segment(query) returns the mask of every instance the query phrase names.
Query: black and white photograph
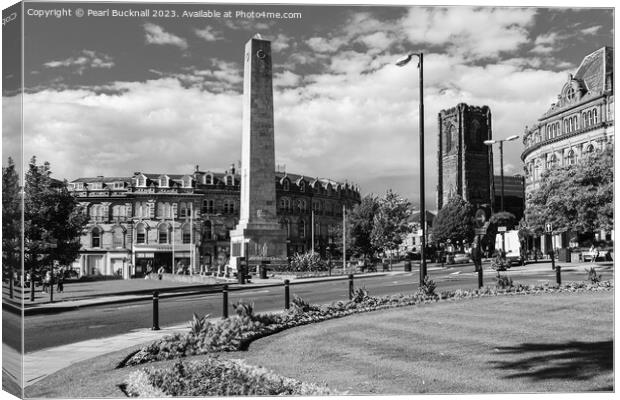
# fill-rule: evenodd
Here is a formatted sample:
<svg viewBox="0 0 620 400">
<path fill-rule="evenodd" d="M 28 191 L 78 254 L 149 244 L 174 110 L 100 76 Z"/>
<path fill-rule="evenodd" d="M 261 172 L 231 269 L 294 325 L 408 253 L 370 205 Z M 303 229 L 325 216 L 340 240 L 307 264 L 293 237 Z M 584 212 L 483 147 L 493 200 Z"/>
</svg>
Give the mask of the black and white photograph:
<svg viewBox="0 0 620 400">
<path fill-rule="evenodd" d="M 439 398 L 520 395 L 612 398 L 615 392 L 614 355 L 614 65 L 615 7 L 609 2 L 544 5 L 359 3 L 355 4 L 107 1 L 2 1 L 2 389 L 7 398 L 73 398 L 446 395 Z"/>
</svg>

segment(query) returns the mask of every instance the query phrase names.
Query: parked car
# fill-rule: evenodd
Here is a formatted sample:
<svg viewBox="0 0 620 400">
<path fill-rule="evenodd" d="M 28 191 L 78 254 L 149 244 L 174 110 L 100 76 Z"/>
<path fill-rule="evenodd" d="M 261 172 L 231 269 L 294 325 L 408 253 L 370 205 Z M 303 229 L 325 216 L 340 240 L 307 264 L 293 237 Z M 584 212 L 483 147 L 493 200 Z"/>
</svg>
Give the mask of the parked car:
<svg viewBox="0 0 620 400">
<path fill-rule="evenodd" d="M 453 255 L 453 263 L 457 264 L 462 263 L 468 263 L 472 262 L 470 255 L 466 253 L 457 253 Z"/>
</svg>

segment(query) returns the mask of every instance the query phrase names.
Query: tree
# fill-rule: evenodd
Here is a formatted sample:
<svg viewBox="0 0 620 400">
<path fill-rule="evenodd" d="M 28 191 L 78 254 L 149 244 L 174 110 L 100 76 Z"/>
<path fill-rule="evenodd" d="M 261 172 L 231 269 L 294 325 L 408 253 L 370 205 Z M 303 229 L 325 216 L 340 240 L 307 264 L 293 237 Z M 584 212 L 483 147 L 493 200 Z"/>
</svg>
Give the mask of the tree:
<svg viewBox="0 0 620 400">
<path fill-rule="evenodd" d="M 46 162 L 42 165 L 37 165 L 35 156 L 30 161 L 25 180 L 24 205 L 24 263 L 27 270 L 38 272 L 42 269 L 51 267 L 54 261 L 58 261 L 60 265 L 68 265 L 76 259 L 79 253 L 80 246 L 80 237 L 88 218 L 83 212 L 76 199 L 67 189 L 66 183 L 51 178 L 50 164 Z"/>
<path fill-rule="evenodd" d="M 373 222 L 373 228 L 371 232 L 371 241 L 374 247 L 385 254 L 388 251 L 393 251 L 398 249 L 406 233 L 410 232 L 410 227 L 408 221 L 411 211 L 411 203 L 390 190 L 388 190 L 384 198 L 379 200 L 379 206 Z"/>
<path fill-rule="evenodd" d="M 2 168 L 2 261 L 4 266 L 10 269 L 16 268 L 20 268 L 21 248 L 21 200 L 19 182 L 19 178 L 13 160 L 9 157 L 7 166 Z M 4 275 L 10 272 L 8 269 L 3 269 Z"/>
<path fill-rule="evenodd" d="M 343 252 L 342 231 L 342 222 L 337 224 L 331 225 L 328 228 L 328 243 L 330 243 L 330 250 L 333 257 L 341 257 Z M 346 233 L 345 242 L 347 253 L 350 253 L 353 248 L 354 243 L 352 235 L 352 226 L 350 220 L 350 216 L 346 215 L 345 219 Z"/>
<path fill-rule="evenodd" d="M 450 198 L 447 203 L 438 213 L 433 223 L 433 238 L 438 243 L 445 243 L 449 240 L 455 244 L 463 241 L 472 242 L 474 235 L 474 206 L 456 194 Z"/>
<path fill-rule="evenodd" d="M 545 232 L 545 224 L 550 223 L 556 233 L 571 231 L 582 233 L 588 233 L 599 230 L 613 230 L 613 150 L 607 149 L 584 156 L 577 164 L 565 166 L 556 166 L 545 171 L 539 188 L 531 193 L 525 212 L 526 222 L 536 235 L 541 235 Z"/>
<path fill-rule="evenodd" d="M 351 227 L 350 231 L 353 243 L 352 250 L 357 254 L 361 255 L 366 259 L 371 259 L 377 251 L 372 240 L 372 233 L 374 225 L 374 219 L 380 207 L 379 199 L 373 195 L 367 195 L 362 199 L 360 203 L 354 207 L 349 216 Z"/>
</svg>

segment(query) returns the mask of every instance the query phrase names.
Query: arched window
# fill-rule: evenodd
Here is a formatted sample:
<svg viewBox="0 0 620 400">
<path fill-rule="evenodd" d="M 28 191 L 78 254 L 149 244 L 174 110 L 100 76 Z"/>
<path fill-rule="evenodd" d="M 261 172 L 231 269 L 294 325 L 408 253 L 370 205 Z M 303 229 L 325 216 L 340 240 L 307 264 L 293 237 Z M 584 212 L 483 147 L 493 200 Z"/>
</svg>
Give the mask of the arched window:
<svg viewBox="0 0 620 400">
<path fill-rule="evenodd" d="M 139 244 L 145 244 L 147 235 L 146 234 L 146 228 L 144 223 L 139 223 L 136 228 L 136 242 Z"/>
<path fill-rule="evenodd" d="M 285 191 L 289 191 L 290 189 L 290 183 L 288 179 L 284 179 L 282 186 L 283 184 L 283 190 Z"/>
<path fill-rule="evenodd" d="M 593 119 L 592 112 L 591 110 L 587 112 L 587 121 L 588 126 L 590 126 L 594 125 L 594 121 Z"/>
<path fill-rule="evenodd" d="M 146 187 L 146 177 L 143 175 L 139 175 L 137 179 L 137 186 L 140 187 Z"/>
<path fill-rule="evenodd" d="M 203 214 L 213 214 L 214 212 L 214 200 L 203 200 L 202 211 Z"/>
<path fill-rule="evenodd" d="M 575 152 L 571 149 L 568 153 L 566 158 L 566 162 L 568 165 L 572 165 L 575 164 L 576 160 L 575 159 Z"/>
<path fill-rule="evenodd" d="M 235 207 L 234 202 L 233 200 L 227 199 L 228 200 L 224 200 L 223 207 L 224 207 L 224 211 L 222 211 L 226 214 L 232 214 L 236 211 L 234 211 Z"/>
<path fill-rule="evenodd" d="M 282 197 L 280 200 L 280 210 L 285 211 L 289 211 L 290 207 L 290 199 L 286 197 Z"/>
<path fill-rule="evenodd" d="M 94 248 L 100 248 L 101 246 L 101 240 L 102 230 L 98 227 L 94 227 L 91 232 L 91 247 Z"/>
<path fill-rule="evenodd" d="M 306 184 L 307 183 L 303 180 L 302 179 L 299 183 L 299 189 L 301 192 L 305 192 Z"/>
<path fill-rule="evenodd" d="M 232 186 L 234 183 L 234 178 L 231 176 L 229 175 L 225 177 L 225 185 L 230 186 Z"/>
<path fill-rule="evenodd" d="M 593 125 L 598 124 L 598 120 L 597 109 L 593 109 L 592 111 L 593 119 Z"/>
<path fill-rule="evenodd" d="M 161 224 L 158 229 L 158 243 L 161 244 L 168 244 L 168 232 L 169 228 L 167 224 Z"/>
<path fill-rule="evenodd" d="M 298 225 L 298 236 L 301 238 L 305 238 L 306 236 L 306 224 L 304 220 L 300 220 L 299 224 Z"/>
<path fill-rule="evenodd" d="M 566 119 L 562 122 L 564 122 L 564 133 L 570 132 L 569 131 L 569 124 L 567 119 Z"/>
<path fill-rule="evenodd" d="M 285 230 L 288 239 L 289 237 L 290 239 L 290 224 L 288 220 L 289 219 L 281 219 L 280 221 L 280 225 L 281 229 Z"/>
<path fill-rule="evenodd" d="M 121 248 L 125 247 L 125 238 L 123 230 L 121 227 L 115 227 L 113 230 L 113 247 L 116 248 Z"/>
<path fill-rule="evenodd" d="M 555 166 L 557 162 L 557 158 L 555 154 L 554 154 L 550 157 L 548 158 L 547 163 L 547 169 L 551 168 Z"/>
<path fill-rule="evenodd" d="M 579 117 L 575 116 L 573 118 L 574 125 L 574 129 L 577 130 L 579 129 L 578 118 Z"/>
<path fill-rule="evenodd" d="M 594 146 L 591 144 L 589 144 L 586 146 L 585 153 L 590 153 L 594 152 Z"/>
<path fill-rule="evenodd" d="M 182 203 L 179 203 L 179 208 L 180 218 L 184 218 L 189 216 L 189 211 L 188 204 L 184 202 L 180 202 Z"/>
<path fill-rule="evenodd" d="M 305 200 L 301 199 L 300 198 L 297 202 L 297 209 L 299 213 L 305 213 L 306 211 L 306 204 Z"/>
<path fill-rule="evenodd" d="M 203 178 L 203 183 L 209 185 L 213 185 L 213 175 L 211 174 L 205 174 Z"/>
<path fill-rule="evenodd" d="M 185 224 L 182 228 L 182 243 L 187 244 L 191 243 L 192 236 L 191 233 L 190 225 L 189 224 Z"/>
</svg>

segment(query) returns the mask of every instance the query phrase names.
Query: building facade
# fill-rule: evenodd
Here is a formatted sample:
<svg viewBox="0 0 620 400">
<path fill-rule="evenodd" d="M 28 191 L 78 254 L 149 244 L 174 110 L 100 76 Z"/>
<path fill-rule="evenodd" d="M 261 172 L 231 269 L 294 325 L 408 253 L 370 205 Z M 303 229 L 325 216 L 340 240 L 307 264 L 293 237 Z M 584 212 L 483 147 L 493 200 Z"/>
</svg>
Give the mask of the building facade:
<svg viewBox="0 0 620 400">
<path fill-rule="evenodd" d="M 230 255 L 230 231 L 239 223 L 240 177 L 233 167 L 223 173 L 202 171 L 197 166 L 194 172 L 188 175 L 135 173 L 130 177 L 94 177 L 77 179 L 69 183 L 69 189 L 78 199 L 90 221 L 82 234 L 80 255 L 72 267 L 82 275 L 121 275 L 126 278 L 141 276 L 162 266 L 170 273 L 183 269 L 190 273 L 205 272 L 226 264 Z M 350 209 L 360 202 L 359 189 L 347 183 L 340 183 L 329 179 L 309 178 L 299 175 L 275 172 L 275 182 L 278 207 L 277 213 L 282 229 L 286 231 L 288 256 L 309 250 L 314 242 L 315 250 L 324 254 L 329 243 L 329 227 L 342 222 L 343 208 Z"/>
<path fill-rule="evenodd" d="M 439 129 L 438 134 L 438 167 L 437 210 L 441 209 L 452 195 L 458 195 L 478 208 L 485 206 L 490 208 L 493 198 L 493 190 L 492 151 L 490 146 L 485 145 L 483 141 L 492 139 L 491 120 L 491 112 L 488 106 L 476 107 L 461 103 L 454 107 L 440 112 L 438 116 Z"/>
<path fill-rule="evenodd" d="M 516 175 L 512 176 L 504 175 L 504 210 L 513 214 L 519 222 L 523 217 L 525 206 L 525 177 L 521 175 Z M 494 212 L 502 211 L 501 206 L 502 187 L 501 176 L 496 175 L 494 178 L 494 201 L 495 203 Z"/>
<path fill-rule="evenodd" d="M 556 165 L 572 165 L 588 153 L 600 150 L 614 143 L 614 106 L 613 83 L 613 47 L 604 47 L 584 57 L 574 75 L 570 73 L 556 100 L 533 126 L 526 127 L 523 139 L 525 149 L 521 156 L 524 163 L 526 207 L 528 196 L 535 190 L 539 188 L 544 170 Z M 542 241 L 539 246 L 544 253 L 550 247 L 567 247 L 569 237 L 565 234 L 553 237 L 552 241 Z M 601 239 L 608 236 L 609 232 L 600 232 Z"/>
</svg>

